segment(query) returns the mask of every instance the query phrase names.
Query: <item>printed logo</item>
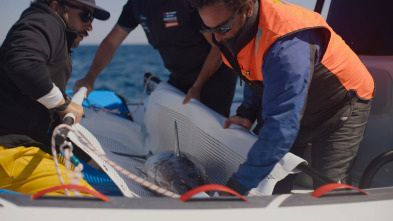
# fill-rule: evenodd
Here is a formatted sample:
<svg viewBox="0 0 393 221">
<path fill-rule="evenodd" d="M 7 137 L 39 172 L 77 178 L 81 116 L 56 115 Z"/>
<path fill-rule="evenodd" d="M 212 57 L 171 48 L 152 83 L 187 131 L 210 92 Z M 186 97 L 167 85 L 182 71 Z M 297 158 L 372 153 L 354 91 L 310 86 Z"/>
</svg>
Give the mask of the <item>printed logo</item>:
<svg viewBox="0 0 393 221">
<path fill-rule="evenodd" d="M 276 178 L 270 174 L 269 174 L 267 178 L 269 180 L 274 179 L 275 181 Z"/>
<path fill-rule="evenodd" d="M 165 27 L 165 28 L 176 27 L 174 26 L 179 26 L 179 25 L 177 17 L 177 12 L 175 11 L 171 12 L 164 12 L 163 15 L 163 19 Z"/>
<path fill-rule="evenodd" d="M 250 71 L 247 71 L 245 72 L 246 76 L 250 76 Z"/>
<path fill-rule="evenodd" d="M 141 14 L 139 15 L 140 23 L 141 25 L 146 32 L 150 32 L 150 30 L 147 23 L 147 17 L 146 17 Z"/>
</svg>

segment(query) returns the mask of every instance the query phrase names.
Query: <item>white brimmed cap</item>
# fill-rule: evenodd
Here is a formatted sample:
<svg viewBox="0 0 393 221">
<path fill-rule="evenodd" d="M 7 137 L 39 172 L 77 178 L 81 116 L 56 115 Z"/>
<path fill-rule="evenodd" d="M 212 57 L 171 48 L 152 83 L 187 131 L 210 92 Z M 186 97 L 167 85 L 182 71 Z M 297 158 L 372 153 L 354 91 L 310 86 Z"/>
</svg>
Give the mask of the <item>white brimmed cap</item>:
<svg viewBox="0 0 393 221">
<path fill-rule="evenodd" d="M 96 4 L 95 0 L 75 0 L 88 6 L 94 7 L 93 8 L 95 9 L 93 14 L 94 18 L 101 20 L 106 20 L 110 17 L 110 13 L 102 8 L 96 5 Z"/>
</svg>

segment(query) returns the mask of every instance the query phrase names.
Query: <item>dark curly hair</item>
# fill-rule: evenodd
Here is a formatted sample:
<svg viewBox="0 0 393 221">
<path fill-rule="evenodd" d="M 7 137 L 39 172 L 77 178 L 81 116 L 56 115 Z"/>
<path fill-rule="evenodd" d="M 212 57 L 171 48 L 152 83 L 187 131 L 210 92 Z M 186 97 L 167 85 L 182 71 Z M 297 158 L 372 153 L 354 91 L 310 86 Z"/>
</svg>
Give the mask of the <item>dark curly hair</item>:
<svg viewBox="0 0 393 221">
<path fill-rule="evenodd" d="M 243 7 L 247 1 L 251 1 L 255 3 L 258 0 L 187 0 L 191 6 L 192 7 L 197 8 L 201 8 L 205 6 L 209 6 L 215 4 L 221 4 L 225 6 L 228 9 L 232 11 L 234 11 L 240 8 L 244 8 Z"/>
</svg>

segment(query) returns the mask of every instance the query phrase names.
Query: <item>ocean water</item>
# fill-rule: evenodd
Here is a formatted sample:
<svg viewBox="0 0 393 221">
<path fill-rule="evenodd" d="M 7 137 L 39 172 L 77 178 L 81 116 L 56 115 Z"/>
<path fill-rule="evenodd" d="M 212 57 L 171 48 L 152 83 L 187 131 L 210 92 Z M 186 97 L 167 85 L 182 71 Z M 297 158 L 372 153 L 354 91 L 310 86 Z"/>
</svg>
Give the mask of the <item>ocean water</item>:
<svg viewBox="0 0 393 221">
<path fill-rule="evenodd" d="M 132 102 L 139 101 L 143 91 L 143 73 L 149 71 L 155 75 L 158 75 L 162 81 L 167 81 L 169 76 L 169 71 L 165 68 L 158 52 L 149 45 L 122 45 L 117 50 L 111 62 L 101 73 L 95 82 L 95 89 L 106 89 L 114 91 L 125 97 L 127 101 Z M 80 46 L 77 48 L 73 49 L 72 57 L 73 63 L 73 71 L 67 85 L 67 89 L 72 89 L 76 81 L 84 77 L 89 69 L 99 45 L 90 45 L 88 46 Z"/>
<path fill-rule="evenodd" d="M 170 73 L 164 66 L 158 51 L 149 45 L 121 45 L 116 52 L 111 62 L 100 74 L 95 83 L 95 89 L 105 89 L 114 91 L 124 97 L 128 102 L 132 103 L 139 102 L 143 92 L 143 74 L 148 71 L 155 75 L 159 76 L 162 81 L 167 82 Z M 66 88 L 72 90 L 76 81 L 84 77 L 88 70 L 93 60 L 99 45 L 89 45 L 87 46 L 80 46 L 77 48 L 73 49 L 72 57 L 73 63 L 73 71 Z M 242 92 L 243 90 L 238 83 L 234 100 L 242 100 Z"/>
</svg>

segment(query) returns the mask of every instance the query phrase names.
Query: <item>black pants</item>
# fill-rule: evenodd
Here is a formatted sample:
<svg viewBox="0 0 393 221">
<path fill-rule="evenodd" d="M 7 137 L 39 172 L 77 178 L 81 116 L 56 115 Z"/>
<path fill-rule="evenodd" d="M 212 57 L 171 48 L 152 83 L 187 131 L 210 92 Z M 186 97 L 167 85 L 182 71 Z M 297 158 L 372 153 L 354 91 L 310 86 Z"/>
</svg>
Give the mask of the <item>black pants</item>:
<svg viewBox="0 0 393 221">
<path fill-rule="evenodd" d="M 311 145 L 311 166 L 326 176 L 337 182 L 351 184 L 351 170 L 355 161 L 359 146 L 363 138 L 367 122 L 371 107 L 371 101 L 366 102 L 360 101 L 352 103 L 348 112 L 343 113 L 341 116 L 337 116 L 337 127 L 326 133 L 326 131 L 312 138 L 307 142 L 297 140 L 289 151 L 303 158 L 307 147 Z M 292 189 L 297 175 L 289 175 L 289 176 L 276 184 L 273 194 L 289 193 Z M 314 188 L 317 188 L 325 184 L 320 181 L 313 179 Z"/>
</svg>

